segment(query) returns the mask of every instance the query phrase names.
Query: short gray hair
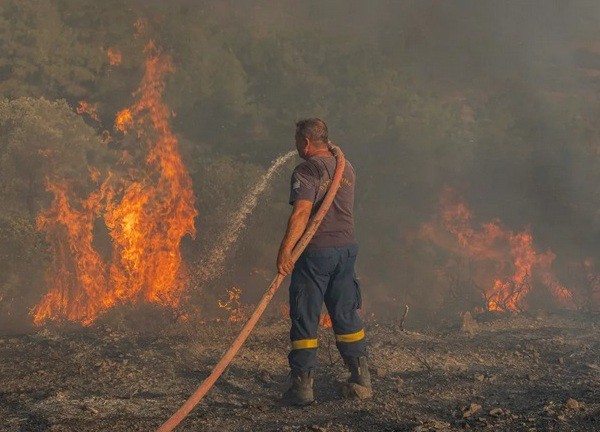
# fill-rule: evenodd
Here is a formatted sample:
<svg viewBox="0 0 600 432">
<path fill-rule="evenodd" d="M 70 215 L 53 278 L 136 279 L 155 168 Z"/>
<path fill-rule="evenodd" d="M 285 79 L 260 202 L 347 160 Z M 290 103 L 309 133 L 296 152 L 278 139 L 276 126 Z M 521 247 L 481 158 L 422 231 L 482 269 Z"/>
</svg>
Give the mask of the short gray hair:
<svg viewBox="0 0 600 432">
<path fill-rule="evenodd" d="M 324 121 L 318 118 L 310 118 L 301 120 L 296 123 L 296 138 L 307 138 L 314 142 L 322 142 L 327 144 L 329 140 L 328 135 L 328 130 L 327 126 Z"/>
</svg>

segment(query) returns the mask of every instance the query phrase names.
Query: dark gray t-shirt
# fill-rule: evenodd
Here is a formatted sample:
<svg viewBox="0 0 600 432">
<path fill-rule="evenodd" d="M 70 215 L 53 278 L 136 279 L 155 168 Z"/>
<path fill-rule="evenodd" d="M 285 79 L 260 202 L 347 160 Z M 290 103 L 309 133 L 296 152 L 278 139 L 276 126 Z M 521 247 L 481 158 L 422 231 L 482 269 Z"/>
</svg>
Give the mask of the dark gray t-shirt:
<svg viewBox="0 0 600 432">
<path fill-rule="evenodd" d="M 334 201 L 310 243 L 308 247 L 315 248 L 338 247 L 348 246 L 356 244 L 354 232 L 353 211 L 355 183 L 355 171 L 347 159 L 342 180 Z M 314 203 L 311 216 L 315 214 L 322 202 L 334 175 L 336 164 L 336 158 L 332 157 L 314 157 L 304 161 L 294 169 L 291 180 L 290 205 L 299 199 L 308 200 Z"/>
</svg>

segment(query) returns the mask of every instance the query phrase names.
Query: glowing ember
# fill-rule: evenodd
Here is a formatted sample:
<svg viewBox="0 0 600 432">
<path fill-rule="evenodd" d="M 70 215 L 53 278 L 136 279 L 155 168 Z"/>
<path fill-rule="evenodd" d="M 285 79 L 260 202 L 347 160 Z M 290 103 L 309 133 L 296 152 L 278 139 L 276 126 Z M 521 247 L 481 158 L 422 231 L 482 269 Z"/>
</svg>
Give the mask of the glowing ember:
<svg viewBox="0 0 600 432">
<path fill-rule="evenodd" d="M 323 312 L 320 316 L 319 321 L 319 325 L 324 328 L 331 328 L 332 326 L 332 322 L 330 317 L 328 313 L 327 312 Z M 288 305 L 284 303 L 280 303 L 279 307 L 281 314 L 284 318 L 289 318 L 289 314 L 290 310 L 289 305 Z"/>
<path fill-rule="evenodd" d="M 321 327 L 326 328 L 331 328 L 332 326 L 332 322 L 330 317 L 328 313 L 322 313 L 320 317 L 319 324 Z"/>
<path fill-rule="evenodd" d="M 86 114 L 92 119 L 97 122 L 101 122 L 99 116 L 97 112 L 97 105 L 95 104 L 91 104 L 87 102 L 83 101 L 80 101 L 76 111 L 79 114 Z"/>
<path fill-rule="evenodd" d="M 146 70 L 139 89 L 134 93 L 135 103 L 116 117 L 115 128 L 126 134 L 133 131 L 147 153 L 142 167 L 128 166 L 124 176 L 113 175 L 108 177 L 98 190 L 82 201 L 70 197 L 66 183 L 50 182 L 48 188 L 55 195 L 51 207 L 41 213 L 38 219 L 38 227 L 45 232 L 53 254 L 53 262 L 48 275 L 49 292 L 34 312 L 34 321 L 38 324 L 47 319 L 65 319 L 88 324 L 118 301 L 133 301 L 144 300 L 174 307 L 178 305 L 186 282 L 186 273 L 179 248 L 182 236 L 195 234 L 194 219 L 196 215 L 191 180 L 178 151 L 178 142 L 170 128 L 171 111 L 162 100 L 165 76 L 173 69 L 170 57 L 162 55 L 151 41 L 146 48 Z M 108 266 L 93 248 L 93 221 L 98 214 L 103 216 L 113 243 L 112 262 Z M 92 179 L 99 179 L 99 173 L 93 168 L 90 172 Z M 125 157 L 120 164 L 131 165 Z"/>
<path fill-rule="evenodd" d="M 114 128 L 122 133 L 126 134 L 128 130 L 134 126 L 134 121 L 130 109 L 126 109 L 121 111 L 116 115 Z"/>
<path fill-rule="evenodd" d="M 106 52 L 108 60 L 110 65 L 115 66 L 117 66 L 121 64 L 122 60 L 122 53 L 118 50 L 114 48 L 108 48 Z"/>
<path fill-rule="evenodd" d="M 247 310 L 246 306 L 242 305 L 240 300 L 241 294 L 241 288 L 233 287 L 227 290 L 227 299 L 218 301 L 218 305 L 229 313 L 229 320 L 231 323 L 235 323 L 243 321 L 247 318 Z"/>
<path fill-rule="evenodd" d="M 502 228 L 498 219 L 482 224 L 478 231 L 472 227 L 472 214 L 461 197 L 457 196 L 453 190 L 446 188 L 440 198 L 441 216 L 434 221 L 424 225 L 421 231 L 422 235 L 438 245 L 474 262 L 492 262 L 493 273 L 486 275 L 480 273 L 475 275 L 481 285 L 488 310 L 497 311 L 521 311 L 526 307 L 525 298 L 532 288 L 533 277 L 549 290 L 560 304 L 566 307 L 572 306 L 572 293 L 558 282 L 551 269 L 555 256 L 551 251 L 541 253 L 535 250 L 532 236 L 527 230 L 515 233 Z"/>
</svg>

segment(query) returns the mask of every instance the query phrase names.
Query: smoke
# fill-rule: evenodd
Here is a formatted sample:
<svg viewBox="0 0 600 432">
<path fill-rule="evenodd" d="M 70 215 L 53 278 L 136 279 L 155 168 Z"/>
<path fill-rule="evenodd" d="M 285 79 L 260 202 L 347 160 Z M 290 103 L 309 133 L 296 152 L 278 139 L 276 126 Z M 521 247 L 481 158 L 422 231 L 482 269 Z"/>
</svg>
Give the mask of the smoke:
<svg viewBox="0 0 600 432">
<path fill-rule="evenodd" d="M 464 253 L 419 237 L 422 225 L 439 217 L 439 197 L 448 186 L 470 204 L 473 228 L 495 220 L 505 233 L 528 233 L 538 257 L 553 256 L 544 270 L 566 289 L 592 293 L 597 277 L 600 182 L 600 139 L 598 91 L 600 87 L 600 3 L 590 0 L 562 2 L 473 0 L 352 1 L 180 0 L 171 2 L 126 0 L 125 5 L 90 1 L 43 0 L 37 8 L 9 0 L 0 14 L 6 24 L 0 39 L 28 27 L 32 37 L 11 39 L 11 49 L 0 54 L 0 95 L 7 100 L 0 108 L 0 146 L 4 156 L 0 163 L 0 194 L 10 211 L 0 212 L 0 250 L 6 253 L 0 280 L 1 308 L 26 310 L 42 297 L 44 282 L 40 276 L 51 262 L 42 240 L 35 227 L 36 216 L 50 207 L 52 197 L 43 189 L 46 176 L 70 179 L 88 176 L 88 165 L 105 172 L 124 154 L 130 154 L 132 138 L 101 144 L 96 124 L 113 125 L 115 112 L 131 103 L 131 95 L 143 73 L 142 45 L 151 37 L 173 58 L 174 71 L 164 84 L 165 103 L 174 113 L 172 124 L 199 208 L 196 240 L 183 239 L 181 250 L 185 263 L 194 263 L 192 288 L 212 281 L 222 289 L 244 284 L 242 300 L 250 302 L 259 294 L 267 274 L 271 274 L 276 251 L 290 209 L 287 205 L 288 173 L 281 171 L 289 154 L 269 165 L 274 156 L 286 151 L 298 118 L 318 116 L 327 121 L 332 139 L 339 144 L 357 171 L 356 227 L 361 249 L 358 265 L 367 313 L 393 318 L 409 302 L 412 319 L 435 320 L 449 306 L 450 284 L 437 277 Z M 31 255 L 39 270 L 29 273 L 17 257 Z M 482 299 L 475 297 L 457 303 L 455 310 L 470 309 Z M 529 304 L 537 307 L 540 292 L 532 281 Z M 72 118 L 68 106 L 99 121 Z M 59 108 L 44 100 L 66 99 Z M 144 38 L 133 26 L 143 21 Z M 97 236 L 89 241 L 95 247 L 103 248 Z M 268 182 L 272 182 L 273 194 L 264 196 Z M 461 277 L 463 288 L 473 282 Z"/>
</svg>

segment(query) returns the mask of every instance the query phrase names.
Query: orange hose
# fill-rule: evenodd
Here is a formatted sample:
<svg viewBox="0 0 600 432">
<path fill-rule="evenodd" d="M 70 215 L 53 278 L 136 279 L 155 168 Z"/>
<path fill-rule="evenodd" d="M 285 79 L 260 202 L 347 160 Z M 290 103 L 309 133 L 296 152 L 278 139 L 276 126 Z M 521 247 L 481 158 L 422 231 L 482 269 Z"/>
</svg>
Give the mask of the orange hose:
<svg viewBox="0 0 600 432">
<path fill-rule="evenodd" d="M 252 314 L 226 352 L 214 368 L 211 373 L 188 399 L 156 432 L 170 432 L 181 422 L 202 399 L 221 375 L 242 346 L 278 289 L 285 276 L 278 274 L 273 280 Z M 319 209 L 309 222 L 306 229 L 301 238 L 295 246 L 292 252 L 292 262 L 296 262 L 316 232 L 333 201 L 340 185 L 345 166 L 345 158 L 343 152 L 336 146 L 331 146 L 331 150 L 336 158 L 336 169 L 331 184 Z"/>
</svg>

